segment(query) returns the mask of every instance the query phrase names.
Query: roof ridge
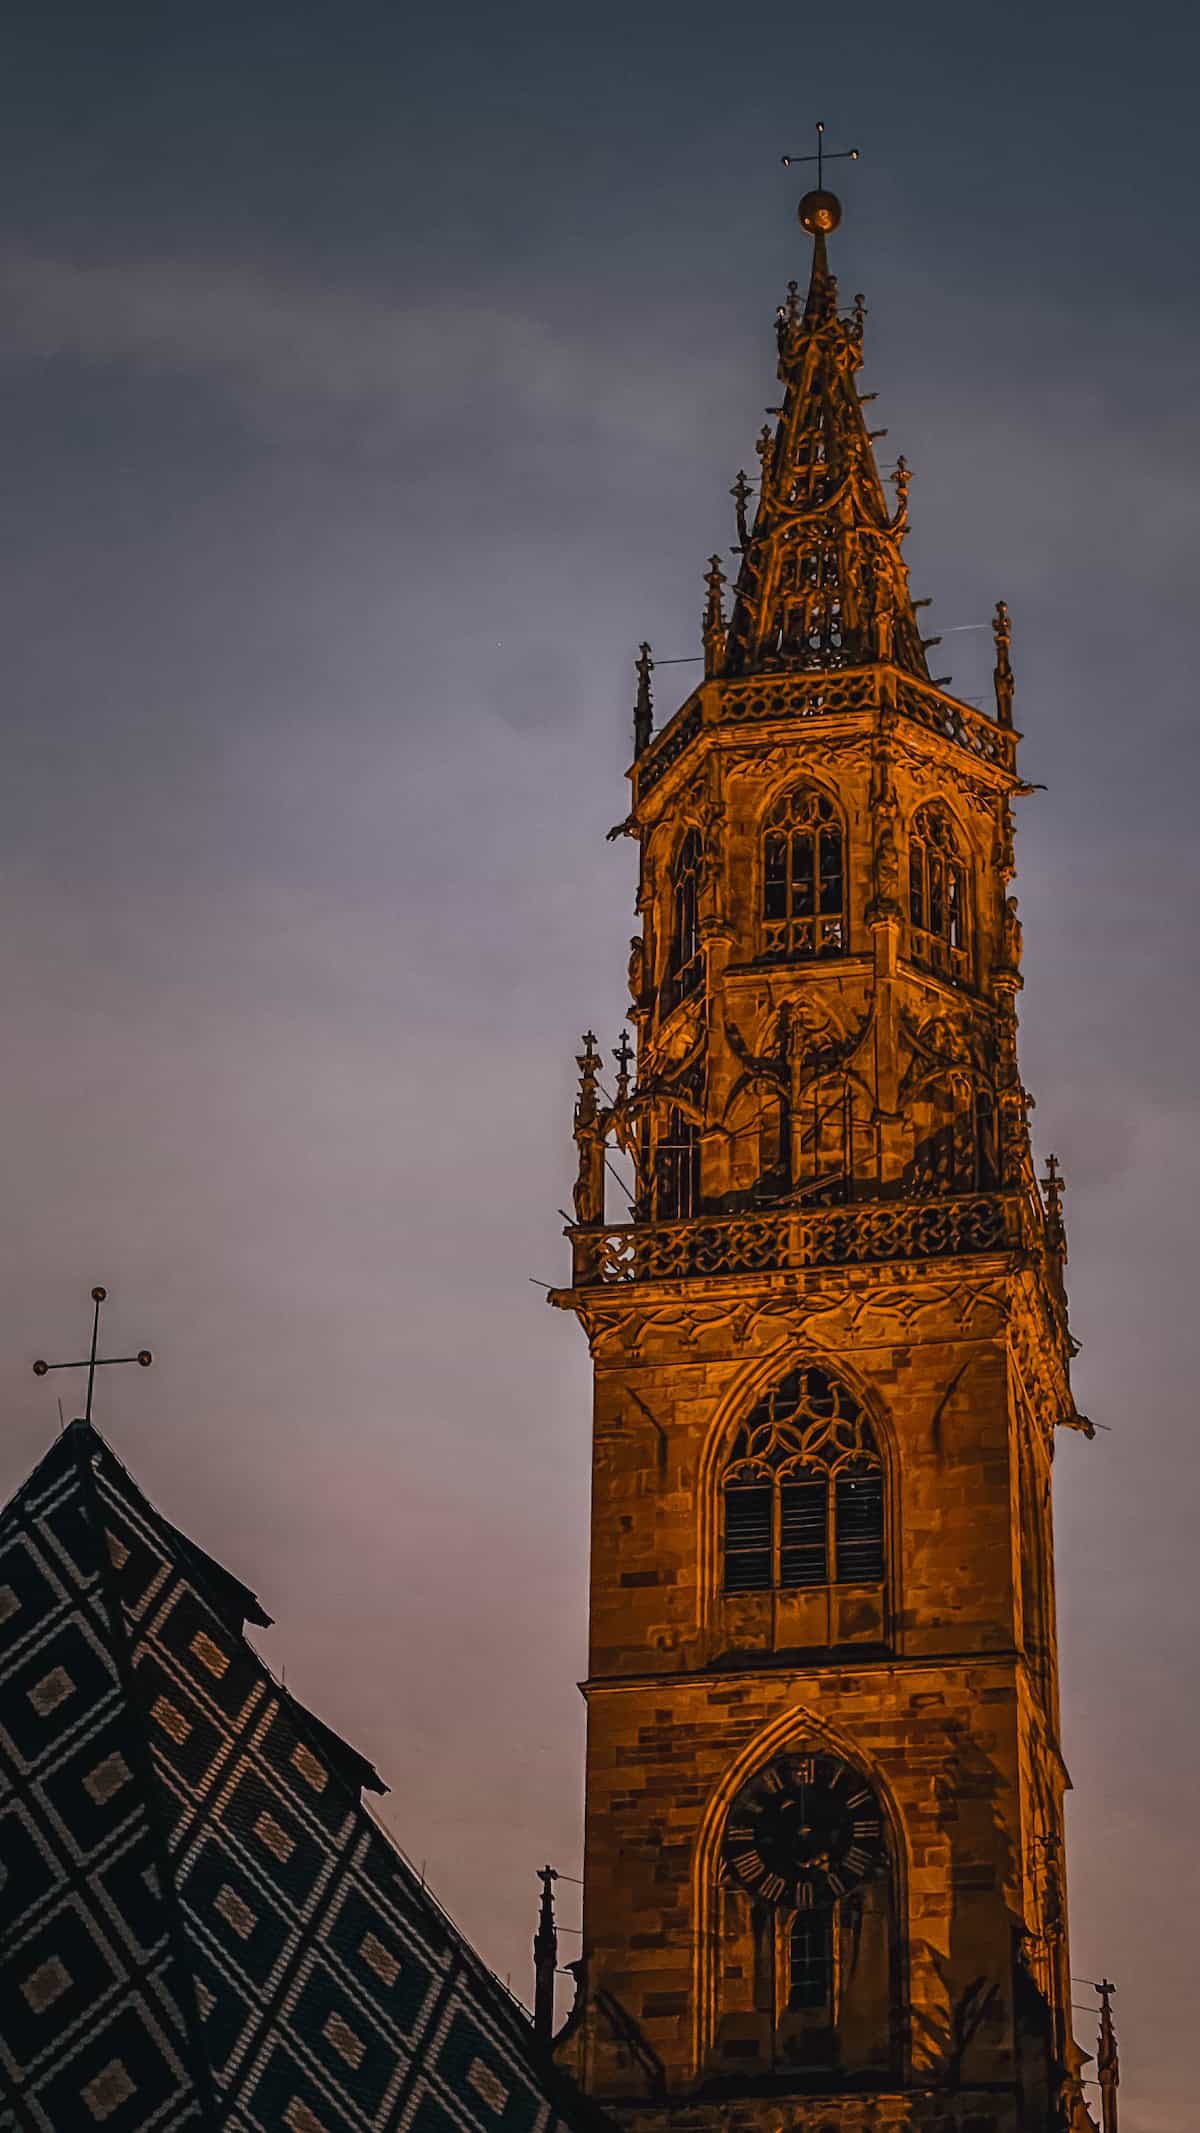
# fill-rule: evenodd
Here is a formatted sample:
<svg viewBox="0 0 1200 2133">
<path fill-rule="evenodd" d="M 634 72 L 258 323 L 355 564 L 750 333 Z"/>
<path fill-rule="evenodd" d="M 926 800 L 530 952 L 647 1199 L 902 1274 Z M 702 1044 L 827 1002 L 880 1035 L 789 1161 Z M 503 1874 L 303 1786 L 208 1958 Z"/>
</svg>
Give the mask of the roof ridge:
<svg viewBox="0 0 1200 2133">
<path fill-rule="evenodd" d="M 125 1613 L 116 1581 L 96 1479 L 96 1469 L 108 1447 L 89 1423 L 73 1423 L 66 1434 L 94 1550 L 103 1612 L 108 1624 L 111 1658 L 120 1684 L 130 1748 L 139 1766 L 137 1773 L 147 1829 L 152 1843 L 175 1980 L 174 1993 L 187 2038 L 189 2071 L 204 2124 L 219 2133 L 221 2122 L 212 2070 L 203 2035 L 193 1959 L 188 1944 L 172 1857 L 161 1814 L 161 1789 L 145 1724 L 144 1702 L 137 1691 Z"/>
</svg>

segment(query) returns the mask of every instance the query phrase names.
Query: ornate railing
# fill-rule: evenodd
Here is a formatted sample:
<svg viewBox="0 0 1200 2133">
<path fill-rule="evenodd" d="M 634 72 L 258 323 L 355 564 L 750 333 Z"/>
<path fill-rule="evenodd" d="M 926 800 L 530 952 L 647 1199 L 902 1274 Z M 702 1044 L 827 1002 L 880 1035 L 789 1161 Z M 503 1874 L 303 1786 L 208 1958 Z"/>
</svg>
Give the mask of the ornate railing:
<svg viewBox="0 0 1200 2133">
<path fill-rule="evenodd" d="M 644 799 L 705 725 L 825 717 L 869 710 L 878 702 L 881 668 L 832 671 L 755 676 L 742 680 L 721 680 L 689 698 L 647 748 L 637 764 L 637 797 Z M 896 702 L 901 713 L 985 763 L 1014 774 L 1016 733 L 979 711 L 916 681 L 899 679 Z"/>
<path fill-rule="evenodd" d="M 831 670 L 793 675 L 763 676 L 740 682 L 727 682 L 721 685 L 719 718 L 723 722 L 791 717 L 810 718 L 871 709 L 878 699 L 878 681 L 874 670 L 858 671 L 847 674 Z"/>
<path fill-rule="evenodd" d="M 1010 773 L 1015 771 L 1016 736 L 1012 729 L 1001 726 L 981 712 L 932 690 L 925 690 L 916 685 L 901 683 L 897 700 L 900 711 L 974 755 L 978 759 Z"/>
<path fill-rule="evenodd" d="M 1011 1193 L 899 1202 L 877 1202 L 846 1207 L 702 1217 L 687 1223 L 634 1224 L 611 1228 L 571 1228 L 576 1288 L 799 1269 L 838 1268 L 900 1260 L 918 1261 L 1002 1251 L 1035 1241 L 1034 1214 L 1025 1195 Z"/>
<path fill-rule="evenodd" d="M 655 786 L 700 730 L 703 722 L 703 713 L 700 699 L 693 698 L 679 710 L 653 742 L 639 762 L 637 773 L 637 793 L 640 800 Z"/>
</svg>

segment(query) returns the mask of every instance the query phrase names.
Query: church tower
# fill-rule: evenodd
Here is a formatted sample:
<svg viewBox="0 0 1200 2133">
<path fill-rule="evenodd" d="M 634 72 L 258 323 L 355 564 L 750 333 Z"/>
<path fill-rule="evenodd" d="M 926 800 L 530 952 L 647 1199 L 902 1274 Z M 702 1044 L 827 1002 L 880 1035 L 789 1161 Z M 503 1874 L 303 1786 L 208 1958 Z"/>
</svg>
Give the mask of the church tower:
<svg viewBox="0 0 1200 2133">
<path fill-rule="evenodd" d="M 655 732 L 649 647 L 641 650 L 629 834 L 640 844 L 639 927 L 628 963 L 637 1059 L 623 1037 L 611 1086 L 590 1033 L 580 1053 L 572 1284 L 551 1299 L 578 1314 L 595 1360 L 594 1456 L 583 1949 L 577 2005 L 557 2048 L 589 2098 L 629 2133 L 934 2128 L 939 2133 L 1042 2133 L 1088 2126 L 1070 2026 L 1050 1483 L 1055 1427 L 1089 1428 L 1071 1400 L 1060 1180 L 1036 1181 L 1017 1057 L 1020 933 L 1012 882 L 1016 742 L 1007 609 L 995 608 L 995 713 L 970 707 L 931 675 L 903 559 L 910 476 L 901 458 L 886 496 L 864 417 L 862 300 L 844 316 L 825 251 L 840 205 L 822 189 L 800 205 L 813 256 L 806 299 L 793 282 L 776 324 L 782 407 L 758 440 L 759 480 L 735 484 L 739 563 L 732 586 L 713 557 L 703 619 L 703 681 Z"/>
</svg>

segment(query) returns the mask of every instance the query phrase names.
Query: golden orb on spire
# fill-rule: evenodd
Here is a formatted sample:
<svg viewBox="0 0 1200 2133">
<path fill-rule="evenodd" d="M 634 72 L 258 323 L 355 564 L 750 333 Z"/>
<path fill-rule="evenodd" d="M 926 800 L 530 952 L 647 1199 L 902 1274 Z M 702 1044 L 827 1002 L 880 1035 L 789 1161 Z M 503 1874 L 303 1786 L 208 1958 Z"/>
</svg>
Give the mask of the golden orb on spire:
<svg viewBox="0 0 1200 2133">
<path fill-rule="evenodd" d="M 842 208 L 839 199 L 830 191 L 821 189 L 807 192 L 799 202 L 798 215 L 802 227 L 812 235 L 826 235 L 837 229 L 842 217 Z"/>
</svg>

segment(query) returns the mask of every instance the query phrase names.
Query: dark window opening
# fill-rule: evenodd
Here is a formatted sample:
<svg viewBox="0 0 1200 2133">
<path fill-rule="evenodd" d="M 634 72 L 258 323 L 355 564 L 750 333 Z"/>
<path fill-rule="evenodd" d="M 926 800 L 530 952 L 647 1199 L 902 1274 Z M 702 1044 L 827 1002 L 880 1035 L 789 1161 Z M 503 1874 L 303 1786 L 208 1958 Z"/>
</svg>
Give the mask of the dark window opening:
<svg viewBox="0 0 1200 2133">
<path fill-rule="evenodd" d="M 962 981 L 969 976 L 966 864 L 955 829 L 948 816 L 936 807 L 923 808 L 914 821 L 909 842 L 909 906 L 912 959 L 943 976 Z"/>
<path fill-rule="evenodd" d="M 836 1581 L 840 1584 L 872 1584 L 882 1581 L 884 1569 L 884 1518 L 883 1477 L 879 1468 L 865 1465 L 844 1467 L 835 1478 L 835 1543 Z"/>
<path fill-rule="evenodd" d="M 832 1584 L 882 1585 L 885 1577 L 885 1500 L 883 1467 L 869 1423 L 850 1391 L 817 1367 L 792 1372 L 757 1404 L 735 1438 L 723 1485 L 724 1520 L 723 1547 L 724 1589 L 729 1593 L 822 1588 Z"/>
<path fill-rule="evenodd" d="M 798 1479 L 791 1476 L 782 1480 L 780 1487 L 780 1586 L 786 1588 L 822 1586 L 827 1582 L 828 1570 L 827 1524 L 828 1520 L 828 1478 L 823 1474 Z"/>
<path fill-rule="evenodd" d="M 770 1590 L 772 1583 L 772 1525 L 774 1489 L 772 1482 L 732 1481 L 725 1488 L 725 1589 L 730 1592 Z"/>
<path fill-rule="evenodd" d="M 665 1136 L 658 1140 L 655 1163 L 655 1218 L 660 1221 L 691 1220 L 698 1210 L 700 1193 L 700 1152 L 698 1127 L 675 1110 L 671 1111 Z"/>
<path fill-rule="evenodd" d="M 801 785 L 782 795 L 768 818 L 763 848 L 763 938 L 767 954 L 804 958 L 844 954 L 847 947 L 843 834 L 833 802 L 813 788 Z"/>
<path fill-rule="evenodd" d="M 830 1910 L 799 1913 L 792 1925 L 789 1944 L 789 1978 L 788 2005 L 790 2010 L 830 2010 L 832 2003 L 833 1971 L 833 1919 Z"/>
</svg>

